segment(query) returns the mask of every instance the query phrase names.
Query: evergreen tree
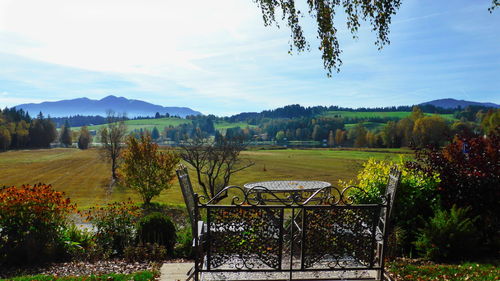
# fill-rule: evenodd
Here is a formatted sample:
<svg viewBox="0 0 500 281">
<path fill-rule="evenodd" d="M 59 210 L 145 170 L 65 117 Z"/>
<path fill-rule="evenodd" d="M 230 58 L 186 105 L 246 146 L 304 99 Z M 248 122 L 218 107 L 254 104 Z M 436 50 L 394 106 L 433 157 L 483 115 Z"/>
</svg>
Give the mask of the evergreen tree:
<svg viewBox="0 0 500 281">
<path fill-rule="evenodd" d="M 87 126 L 83 126 L 80 131 L 80 135 L 78 139 L 78 148 L 84 150 L 82 149 L 87 149 L 92 141 L 92 137 L 89 132 Z"/>
<path fill-rule="evenodd" d="M 160 134 L 158 129 L 156 128 L 158 127 L 154 127 L 151 134 L 151 138 L 154 140 L 156 140 L 160 138 Z"/>
<path fill-rule="evenodd" d="M 65 147 L 68 147 L 72 145 L 72 135 L 70 126 L 68 121 L 66 120 L 65 124 L 61 130 L 60 141 Z"/>
<path fill-rule="evenodd" d="M 49 119 L 45 119 L 42 113 L 40 112 L 36 119 L 33 119 L 29 129 L 30 146 L 34 147 L 45 148 L 50 147 L 50 143 L 54 141 L 57 136 L 57 132 L 54 123 Z"/>
</svg>

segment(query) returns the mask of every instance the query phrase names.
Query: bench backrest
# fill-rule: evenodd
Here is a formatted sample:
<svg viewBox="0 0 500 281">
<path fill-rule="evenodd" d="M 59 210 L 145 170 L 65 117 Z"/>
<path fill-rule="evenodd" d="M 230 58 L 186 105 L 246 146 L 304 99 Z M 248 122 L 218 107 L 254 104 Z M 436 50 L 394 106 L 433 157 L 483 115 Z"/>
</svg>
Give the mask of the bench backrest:
<svg viewBox="0 0 500 281">
<path fill-rule="evenodd" d="M 349 192 L 339 191 L 333 187 L 325 188 L 324 192 L 310 196 L 318 201 L 298 202 L 281 201 L 281 203 L 269 205 L 254 199 L 250 191 L 240 195 L 235 192 L 245 192 L 243 188 L 231 186 L 224 189 L 234 196 L 231 204 L 226 205 L 215 203 L 217 198 L 205 203 L 196 202 L 197 213 L 206 216 L 207 229 L 203 236 L 204 243 L 199 247 L 204 253 L 203 271 L 259 270 L 264 271 L 303 271 L 330 270 L 334 264 L 354 266 L 359 269 L 374 270 L 380 265 L 376 255 L 377 244 L 383 244 L 385 227 L 381 229 L 382 233 L 376 231 L 382 209 L 388 209 L 387 202 L 372 204 L 346 204 Z M 336 200 L 338 194 L 341 194 L 342 200 Z M 202 255 L 196 260 L 203 260 Z"/>
<path fill-rule="evenodd" d="M 188 168 L 181 164 L 178 170 L 176 170 L 177 175 L 183 196 L 188 212 L 191 223 L 192 231 L 193 236 L 196 235 L 195 231 L 196 227 L 197 219 L 195 215 L 195 207 L 196 205 L 194 197 L 194 193 L 188 172 Z"/>
<path fill-rule="evenodd" d="M 390 169 L 390 171 L 387 185 L 385 193 L 386 198 L 390 198 L 389 210 L 387 211 L 389 212 L 388 216 L 389 220 L 391 219 L 391 215 L 393 210 L 394 202 L 395 202 L 397 189 L 399 185 L 401 177 L 401 171 L 394 167 Z"/>
</svg>

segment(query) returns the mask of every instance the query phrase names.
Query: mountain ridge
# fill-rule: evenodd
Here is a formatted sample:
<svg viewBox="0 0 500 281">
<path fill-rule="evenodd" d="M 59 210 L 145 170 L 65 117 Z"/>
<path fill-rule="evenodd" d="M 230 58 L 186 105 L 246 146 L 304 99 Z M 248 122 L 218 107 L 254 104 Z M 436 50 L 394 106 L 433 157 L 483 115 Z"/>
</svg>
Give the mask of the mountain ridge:
<svg viewBox="0 0 500 281">
<path fill-rule="evenodd" d="M 433 105 L 437 107 L 441 107 L 447 109 L 451 109 L 459 107 L 464 108 L 468 106 L 482 106 L 489 107 L 500 108 L 500 105 L 494 103 L 488 102 L 478 102 L 462 100 L 459 100 L 451 98 L 446 98 L 444 99 L 438 99 L 426 102 L 419 104 L 420 105 L 426 105 L 428 104 Z"/>
<path fill-rule="evenodd" d="M 118 97 L 113 95 L 109 95 L 99 100 L 96 100 L 85 97 L 65 100 L 44 102 L 40 103 L 29 103 L 17 105 L 14 107 L 29 112 L 32 116 L 42 112 L 45 116 L 49 115 L 53 117 L 64 117 L 76 115 L 97 115 L 106 116 L 106 111 L 111 110 L 119 114 L 124 113 L 129 117 L 146 116 L 153 116 L 158 112 L 163 115 L 166 113 L 183 117 L 190 115 L 200 115 L 200 112 L 187 107 L 166 107 L 135 99 L 128 99 L 124 97 Z"/>
</svg>

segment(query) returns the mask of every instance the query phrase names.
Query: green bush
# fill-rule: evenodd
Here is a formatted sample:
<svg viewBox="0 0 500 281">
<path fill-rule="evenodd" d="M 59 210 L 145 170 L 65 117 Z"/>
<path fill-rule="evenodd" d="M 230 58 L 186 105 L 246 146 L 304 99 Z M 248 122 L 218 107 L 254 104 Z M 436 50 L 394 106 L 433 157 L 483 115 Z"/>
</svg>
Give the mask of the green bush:
<svg viewBox="0 0 500 281">
<path fill-rule="evenodd" d="M 96 244 L 94 240 L 93 233 L 87 230 L 78 228 L 75 224 L 70 224 L 63 232 L 63 238 L 65 246 L 67 252 L 71 258 L 79 260 L 84 259 L 91 259 L 95 257 L 96 251 Z"/>
<path fill-rule="evenodd" d="M 449 211 L 437 209 L 434 216 L 426 223 L 424 227 L 419 230 L 418 239 L 415 243 L 416 248 L 424 257 L 435 261 L 448 260 L 456 260 L 473 255 L 477 247 L 477 240 L 479 234 L 473 224 L 479 217 L 471 218 L 468 215 L 470 208 L 458 208 L 454 205 Z"/>
<path fill-rule="evenodd" d="M 360 189 L 353 188 L 349 194 L 355 203 L 373 203 L 380 202 L 380 196 L 384 195 L 389 176 L 390 168 L 396 166 L 401 170 L 402 174 L 395 201 L 393 208 L 391 221 L 405 232 L 403 239 L 399 242 L 406 251 L 410 251 L 412 246 L 411 242 L 415 241 L 417 233 L 417 229 L 423 226 L 420 216 L 426 219 L 433 214 L 432 206 L 438 203 L 437 190 L 439 179 L 437 174 L 429 176 L 423 172 L 408 168 L 407 161 L 402 157 L 398 162 L 384 161 L 378 161 L 374 159 L 370 159 L 363 164 L 363 168 L 357 176 L 358 184 L 352 181 L 348 182 L 340 182 L 341 187 L 347 187 L 353 185 L 358 186 Z"/>
<path fill-rule="evenodd" d="M 175 226 L 170 219 L 170 218 L 163 214 L 158 212 L 154 212 L 140 219 L 137 225 L 137 237 L 139 242 L 144 244 L 149 243 L 163 245 L 167 250 L 169 255 L 173 255 L 174 246 L 176 241 L 176 231 Z"/>
<path fill-rule="evenodd" d="M 193 256 L 193 248 L 192 246 L 193 242 L 193 238 L 191 228 L 190 226 L 185 226 L 184 228 L 180 229 L 177 233 L 177 241 L 174 252 L 176 257 L 187 258 L 192 258 Z"/>
<path fill-rule="evenodd" d="M 122 255 L 125 247 L 132 245 L 135 239 L 135 226 L 137 219 L 140 215 L 139 208 L 131 202 L 114 202 L 116 203 L 111 203 L 104 207 L 94 207 L 87 211 L 87 218 L 94 226 L 97 230 L 94 237 L 95 241 L 103 256 L 115 255 Z"/>
</svg>

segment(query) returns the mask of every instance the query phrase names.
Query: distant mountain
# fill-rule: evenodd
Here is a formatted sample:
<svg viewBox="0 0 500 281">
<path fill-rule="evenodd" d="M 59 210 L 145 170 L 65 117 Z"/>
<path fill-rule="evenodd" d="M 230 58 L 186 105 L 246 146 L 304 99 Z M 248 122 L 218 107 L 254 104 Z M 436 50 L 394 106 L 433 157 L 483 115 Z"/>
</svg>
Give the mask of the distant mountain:
<svg viewBox="0 0 500 281">
<path fill-rule="evenodd" d="M 163 115 L 167 113 L 184 117 L 188 115 L 198 115 L 202 113 L 186 107 L 165 107 L 138 100 L 130 99 L 110 95 L 100 100 L 94 100 L 86 98 L 81 98 L 51 102 L 21 104 L 14 107 L 18 109 L 22 109 L 29 112 L 31 116 L 35 116 L 41 111 L 45 116 L 60 117 L 64 117 L 78 115 L 97 115 L 106 116 L 107 110 L 112 110 L 119 114 L 126 113 L 129 118 L 140 116 L 154 116 L 158 112 Z"/>
<path fill-rule="evenodd" d="M 500 108 L 500 105 L 493 103 L 487 103 L 475 102 L 471 101 L 459 100 L 449 98 L 447 99 L 440 99 L 427 102 L 420 104 L 422 105 L 426 105 L 428 104 L 433 105 L 437 107 L 447 108 L 455 108 L 459 107 L 464 108 L 468 106 L 482 106 L 487 107 Z"/>
</svg>

